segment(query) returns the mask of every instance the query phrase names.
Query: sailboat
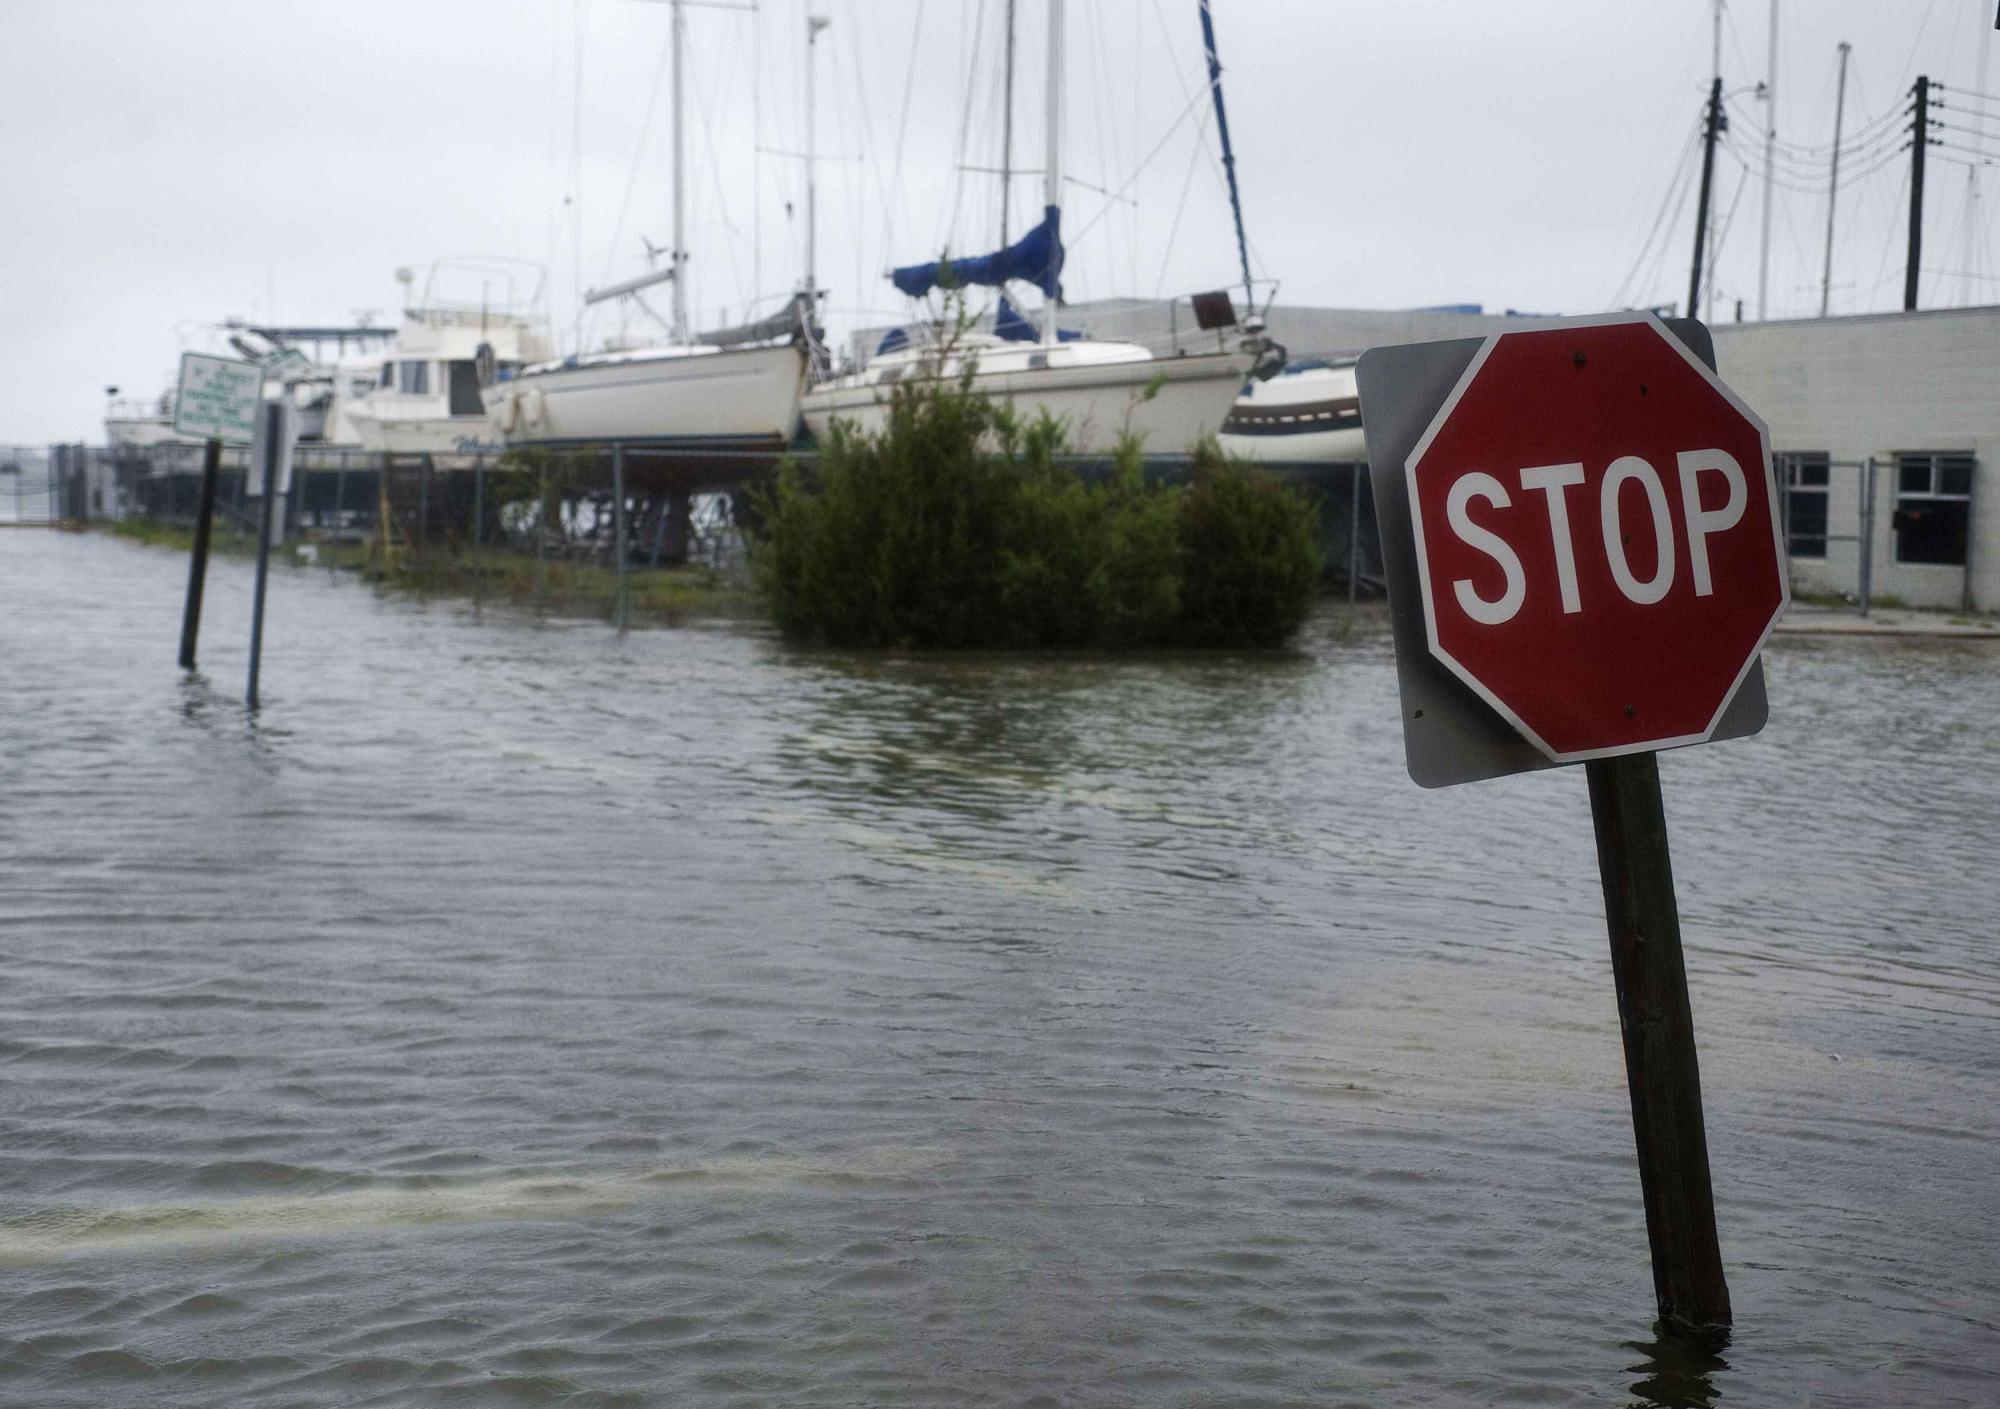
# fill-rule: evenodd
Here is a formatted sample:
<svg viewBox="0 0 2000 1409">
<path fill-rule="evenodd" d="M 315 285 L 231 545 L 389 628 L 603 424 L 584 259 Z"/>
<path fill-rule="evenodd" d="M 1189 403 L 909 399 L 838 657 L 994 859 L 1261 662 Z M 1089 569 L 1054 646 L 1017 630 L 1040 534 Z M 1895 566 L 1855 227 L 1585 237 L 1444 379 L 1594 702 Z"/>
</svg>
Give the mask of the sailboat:
<svg viewBox="0 0 2000 1409">
<path fill-rule="evenodd" d="M 1308 361 L 1287 365 L 1284 347 L 1267 341 L 1255 376 L 1244 384 L 1217 438 L 1222 451 L 1237 458 L 1270 463 L 1362 463 L 1366 461 L 1354 362 Z M 1246 297 L 1251 297 L 1252 282 L 1242 210 L 1224 100 L 1210 0 L 1200 0 L 1199 10 L 1210 85 L 1235 228 Z"/>
<path fill-rule="evenodd" d="M 628 297 L 646 309 L 641 292 L 662 282 L 671 285 L 672 302 L 666 344 L 577 355 L 530 365 L 486 387 L 485 400 L 508 446 L 556 446 L 607 443 L 680 452 L 781 450 L 792 442 L 799 422 L 800 399 L 816 342 L 814 324 L 818 291 L 814 288 L 810 239 L 805 283 L 777 313 L 749 324 L 691 335 L 686 297 L 684 68 L 685 0 L 673 0 L 671 24 L 673 132 L 672 190 L 673 233 L 667 266 L 583 296 L 587 305 Z M 825 19 L 808 21 L 808 49 Z"/>
<path fill-rule="evenodd" d="M 1041 325 L 1030 342 L 1006 335 L 1024 321 L 1018 314 L 1000 319 L 993 334 L 922 331 L 879 349 L 867 366 L 817 385 L 805 394 L 803 416 L 814 437 L 824 440 L 836 420 L 850 421 L 864 434 L 885 425 L 896 387 L 920 381 L 952 383 L 969 374 L 972 389 L 1029 416 L 1044 412 L 1063 424 L 1071 452 L 1102 455 L 1129 431 L 1153 454 L 1184 454 L 1202 437 L 1219 431 L 1254 359 L 1250 349 L 1163 357 L 1141 344 L 1062 336 L 1057 326 L 1064 252 L 1061 239 L 1064 0 L 1049 0 L 1046 151 L 1043 219 L 1016 242 L 988 255 L 897 268 L 889 276 L 899 290 L 914 300 L 941 288 L 1027 283 L 1042 293 Z"/>
</svg>

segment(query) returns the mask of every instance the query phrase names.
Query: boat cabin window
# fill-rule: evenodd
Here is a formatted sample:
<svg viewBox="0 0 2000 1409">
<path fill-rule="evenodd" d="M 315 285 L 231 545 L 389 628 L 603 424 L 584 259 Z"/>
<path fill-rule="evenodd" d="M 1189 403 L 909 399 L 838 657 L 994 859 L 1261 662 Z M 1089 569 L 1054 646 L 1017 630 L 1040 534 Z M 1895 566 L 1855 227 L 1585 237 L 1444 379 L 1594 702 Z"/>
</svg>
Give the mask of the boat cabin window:
<svg viewBox="0 0 2000 1409">
<path fill-rule="evenodd" d="M 1028 355 L 1027 365 L 1029 369 L 1034 370 L 1047 368 L 1049 364 L 1048 354 L 1044 352 L 1038 352 Z"/>
<path fill-rule="evenodd" d="M 446 364 L 448 377 L 449 414 L 453 416 L 475 416 L 485 414 L 475 363 L 470 360 L 455 360 Z"/>
<path fill-rule="evenodd" d="M 429 392 L 428 378 L 429 364 L 422 361 L 403 361 L 395 364 L 397 375 L 395 384 L 398 392 L 421 395 Z"/>
</svg>

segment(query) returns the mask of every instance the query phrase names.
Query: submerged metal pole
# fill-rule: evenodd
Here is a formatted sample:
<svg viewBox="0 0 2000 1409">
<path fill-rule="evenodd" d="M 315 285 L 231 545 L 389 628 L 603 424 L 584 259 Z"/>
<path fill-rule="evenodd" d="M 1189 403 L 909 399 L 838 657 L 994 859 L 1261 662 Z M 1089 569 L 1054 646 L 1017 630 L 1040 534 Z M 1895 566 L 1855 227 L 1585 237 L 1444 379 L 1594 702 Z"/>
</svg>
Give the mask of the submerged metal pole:
<svg viewBox="0 0 2000 1409">
<path fill-rule="evenodd" d="M 259 683 L 264 615 L 274 515 L 274 504 L 284 428 L 282 403 L 267 403 L 261 408 L 264 454 L 259 511 L 258 552 L 254 585 L 246 701 L 247 708 L 254 712 L 259 708 Z"/>
<path fill-rule="evenodd" d="M 196 654 L 212 525 L 216 503 L 221 443 L 218 438 L 210 438 L 205 447 L 199 502 L 196 519 L 179 652 L 179 666 L 192 671 L 196 666 Z M 17 505 L 20 487 L 16 484 Z"/>
</svg>

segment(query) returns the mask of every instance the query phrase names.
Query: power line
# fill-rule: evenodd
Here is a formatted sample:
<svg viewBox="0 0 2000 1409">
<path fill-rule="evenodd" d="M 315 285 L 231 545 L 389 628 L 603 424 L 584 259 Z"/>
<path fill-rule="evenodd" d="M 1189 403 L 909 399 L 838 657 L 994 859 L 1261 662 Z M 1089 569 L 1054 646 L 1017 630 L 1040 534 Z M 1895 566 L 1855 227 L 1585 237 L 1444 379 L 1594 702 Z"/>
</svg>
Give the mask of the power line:
<svg viewBox="0 0 2000 1409">
<path fill-rule="evenodd" d="M 1617 287 L 1609 302 L 1612 307 L 1623 306 L 1628 291 L 1636 292 L 1636 281 L 1654 243 L 1668 223 L 1668 211 L 1671 206 L 1677 217 L 1680 201 L 1685 199 L 1684 185 L 1692 170 L 1692 157 L 1700 142 L 1702 123 L 1698 120 L 1691 128 L 1669 180 L 1652 226 L 1635 259 L 1631 269 Z"/>
</svg>

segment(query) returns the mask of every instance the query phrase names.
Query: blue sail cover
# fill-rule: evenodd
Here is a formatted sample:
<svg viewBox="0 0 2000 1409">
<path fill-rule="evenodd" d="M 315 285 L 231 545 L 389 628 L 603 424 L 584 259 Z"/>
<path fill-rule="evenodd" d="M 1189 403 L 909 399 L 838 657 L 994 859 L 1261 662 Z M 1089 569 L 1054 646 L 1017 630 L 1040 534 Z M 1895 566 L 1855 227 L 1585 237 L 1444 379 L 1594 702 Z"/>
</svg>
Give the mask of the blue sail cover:
<svg viewBox="0 0 2000 1409">
<path fill-rule="evenodd" d="M 1022 342 L 1037 342 L 1041 339 L 1039 329 L 1013 305 L 1003 292 L 995 315 L 994 334 L 1002 340 Z M 1057 340 L 1063 342 L 1074 341 L 1082 336 L 1080 331 L 1057 328 Z"/>
<path fill-rule="evenodd" d="M 1043 221 L 1005 249 L 986 255 L 955 260 L 944 260 L 894 269 L 890 276 L 896 287 L 911 298 L 921 298 L 937 287 L 1000 286 L 1013 279 L 1033 284 L 1049 299 L 1061 301 L 1060 273 L 1065 259 L 1060 237 L 1060 207 L 1048 206 Z"/>
</svg>

